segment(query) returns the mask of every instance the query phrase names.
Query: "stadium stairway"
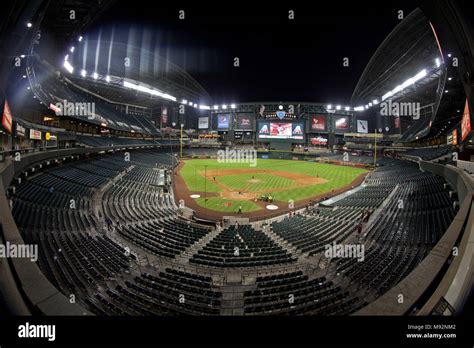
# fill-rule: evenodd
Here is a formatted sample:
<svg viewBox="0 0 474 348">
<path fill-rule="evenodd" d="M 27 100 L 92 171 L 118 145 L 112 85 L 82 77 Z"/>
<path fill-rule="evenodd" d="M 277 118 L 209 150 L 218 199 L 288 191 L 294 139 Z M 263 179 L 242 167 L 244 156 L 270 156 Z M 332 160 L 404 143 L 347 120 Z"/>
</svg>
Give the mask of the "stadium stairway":
<svg viewBox="0 0 474 348">
<path fill-rule="evenodd" d="M 184 265 L 189 264 L 189 260 L 200 250 L 204 248 L 208 243 L 220 234 L 222 230 L 216 228 L 187 248 L 180 254 L 175 257 L 175 259 L 179 264 Z"/>
<path fill-rule="evenodd" d="M 221 311 L 220 314 L 224 316 L 233 316 L 237 315 L 240 316 L 244 314 L 244 295 L 245 291 L 254 290 L 256 289 L 256 285 L 245 286 L 237 285 L 225 285 L 220 288 L 222 295 Z"/>
<path fill-rule="evenodd" d="M 302 253 L 298 248 L 294 246 L 283 238 L 274 233 L 272 229 L 272 225 L 268 225 L 266 226 L 262 226 L 261 231 L 265 234 L 275 243 L 285 250 L 290 254 L 296 257 L 300 257 Z"/>
<path fill-rule="evenodd" d="M 92 200 L 94 209 L 94 213 L 97 219 L 101 222 L 103 227 L 105 225 L 104 214 L 101 208 L 103 200 L 104 193 L 109 189 L 117 182 L 127 174 L 131 170 L 136 166 L 132 165 L 127 167 L 121 172 L 117 175 L 109 180 L 108 182 L 95 192 Z M 98 217 L 102 214 L 102 218 Z M 99 216 L 99 211 L 101 213 Z"/>
<path fill-rule="evenodd" d="M 362 235 L 362 239 L 367 236 L 366 235 L 366 231 L 370 230 L 373 226 L 378 220 L 382 212 L 396 194 L 398 190 L 399 186 L 398 184 L 389 195 L 375 211 L 374 211 L 367 223 L 363 224 Z"/>
</svg>

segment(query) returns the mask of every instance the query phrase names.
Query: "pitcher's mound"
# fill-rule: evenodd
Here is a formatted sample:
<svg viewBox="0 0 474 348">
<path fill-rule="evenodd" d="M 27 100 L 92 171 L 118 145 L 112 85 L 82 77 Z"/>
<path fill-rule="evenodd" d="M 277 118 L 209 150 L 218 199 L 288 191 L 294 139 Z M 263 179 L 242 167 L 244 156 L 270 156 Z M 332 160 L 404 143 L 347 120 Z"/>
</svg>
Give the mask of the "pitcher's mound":
<svg viewBox="0 0 474 348">
<path fill-rule="evenodd" d="M 246 181 L 248 182 L 246 183 L 257 184 L 255 183 L 260 183 L 263 181 L 259 179 L 250 179 Z"/>
</svg>

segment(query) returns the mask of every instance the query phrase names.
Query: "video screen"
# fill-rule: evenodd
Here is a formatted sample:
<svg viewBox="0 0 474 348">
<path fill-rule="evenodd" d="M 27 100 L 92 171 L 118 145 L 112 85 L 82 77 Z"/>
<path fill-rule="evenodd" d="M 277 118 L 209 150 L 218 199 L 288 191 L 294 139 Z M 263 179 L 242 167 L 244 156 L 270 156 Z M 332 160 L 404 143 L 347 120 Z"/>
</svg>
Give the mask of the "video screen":
<svg viewBox="0 0 474 348">
<path fill-rule="evenodd" d="M 300 140 L 304 140 L 304 136 L 303 123 L 274 122 L 259 122 L 259 128 L 258 137 L 261 139 L 279 139 Z"/>
</svg>

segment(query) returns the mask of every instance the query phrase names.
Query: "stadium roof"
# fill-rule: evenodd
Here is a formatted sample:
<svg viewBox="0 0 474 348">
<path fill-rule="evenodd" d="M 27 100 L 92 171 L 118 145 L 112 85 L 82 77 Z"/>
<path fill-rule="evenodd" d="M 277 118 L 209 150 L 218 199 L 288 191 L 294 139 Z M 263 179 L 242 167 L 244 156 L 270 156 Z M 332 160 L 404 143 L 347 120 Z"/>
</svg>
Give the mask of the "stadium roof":
<svg viewBox="0 0 474 348">
<path fill-rule="evenodd" d="M 164 102 L 163 98 L 138 91 L 124 88 L 124 80 L 146 86 L 161 91 L 174 97 L 173 101 L 189 100 L 195 103 L 209 102 L 210 97 L 206 90 L 191 76 L 181 68 L 156 53 L 140 47 L 135 47 L 128 44 L 103 40 L 88 40 L 86 35 L 81 43 L 78 43 L 73 53 L 68 53 L 68 58 L 75 70 L 72 74 L 65 75 L 77 84 L 115 102 L 139 105 L 152 108 Z M 127 58 L 131 62 L 129 66 L 123 63 Z M 101 53 L 96 60 L 96 51 Z M 87 74 L 80 74 L 85 70 Z"/>
<path fill-rule="evenodd" d="M 123 87 L 123 79 L 126 78 L 137 83 L 149 85 L 170 95 L 176 96 L 177 100 L 186 99 L 193 100 L 196 104 L 210 99 L 209 95 L 199 83 L 181 68 L 154 52 L 147 50 L 143 43 L 124 43 L 114 39 L 113 32 L 107 32 L 113 36 L 107 37 L 105 31 L 97 36 L 97 32 L 90 33 L 91 27 L 114 2 L 109 0 L 101 1 L 83 1 L 62 0 L 49 2 L 42 9 L 38 17 L 41 38 L 34 47 L 34 52 L 64 72 L 72 80 L 77 84 L 114 102 L 135 105 L 152 108 L 164 102 L 160 97 L 156 98 Z M 75 69 L 75 74 L 68 74 L 62 67 L 66 53 L 70 64 L 79 68 Z M 125 69 L 124 60 L 126 56 L 131 58 L 130 66 Z M 105 78 L 109 74 L 113 81 L 121 83 L 108 83 Z M 91 76 L 95 71 L 103 78 L 96 79 Z M 91 72 L 86 77 L 81 75 L 82 70 Z M 75 10 L 72 15 L 69 9 Z M 109 52 L 109 46 L 114 48 Z"/>
<path fill-rule="evenodd" d="M 380 100 L 384 93 L 391 90 L 406 79 L 414 75 L 426 67 L 426 65 L 435 62 L 436 58 L 440 59 L 440 54 L 429 22 L 422 12 L 418 8 L 410 14 L 390 33 L 379 47 L 368 63 L 355 88 L 351 100 L 353 105 L 365 104 L 370 101 L 376 99 Z"/>
<path fill-rule="evenodd" d="M 443 54 L 438 43 L 435 30 L 429 21 L 420 9 L 416 9 L 400 22 L 382 43 L 370 60 L 358 82 L 351 99 L 352 105 L 367 105 L 375 100 L 378 102 L 391 100 L 401 102 L 419 103 L 421 107 L 421 120 L 415 120 L 405 117 L 400 119 L 401 125 L 398 130 L 394 129 L 393 119 L 387 120 L 381 120 L 382 128 L 388 126 L 391 132 L 401 132 L 401 141 L 411 141 L 432 135 L 439 135 L 457 122 L 460 114 L 457 110 L 461 109 L 465 98 L 456 72 L 451 65 L 451 54 Z"/>
</svg>

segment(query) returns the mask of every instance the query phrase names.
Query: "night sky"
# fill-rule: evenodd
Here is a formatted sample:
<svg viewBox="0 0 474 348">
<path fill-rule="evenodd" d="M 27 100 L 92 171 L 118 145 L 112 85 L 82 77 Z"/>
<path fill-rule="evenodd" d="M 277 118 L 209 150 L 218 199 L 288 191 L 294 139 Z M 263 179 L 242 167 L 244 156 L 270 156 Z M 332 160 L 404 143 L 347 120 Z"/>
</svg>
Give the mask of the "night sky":
<svg viewBox="0 0 474 348">
<path fill-rule="evenodd" d="M 110 25 L 126 27 L 146 28 L 152 32 L 162 49 L 160 54 L 165 56 L 192 75 L 211 95 L 213 103 L 221 103 L 263 101 L 298 101 L 348 104 L 354 88 L 370 58 L 384 39 L 398 23 L 397 10 L 403 10 L 406 17 L 416 6 L 416 1 L 326 1 L 323 8 L 320 1 L 313 1 L 311 6 L 306 2 L 259 6 L 255 2 L 225 1 L 218 5 L 201 7 L 182 5 L 171 1 L 167 7 L 159 2 L 117 1 L 102 17 L 91 30 Z M 288 20 L 288 10 L 295 10 L 295 20 Z M 185 10 L 185 20 L 178 20 L 179 9 Z M 349 57 L 349 67 L 342 67 L 343 57 Z M 240 58 L 240 67 L 234 67 L 234 57 Z"/>
</svg>

